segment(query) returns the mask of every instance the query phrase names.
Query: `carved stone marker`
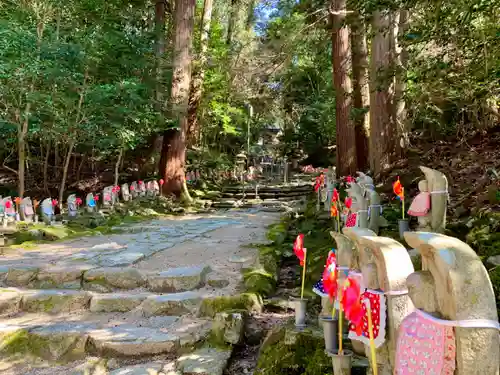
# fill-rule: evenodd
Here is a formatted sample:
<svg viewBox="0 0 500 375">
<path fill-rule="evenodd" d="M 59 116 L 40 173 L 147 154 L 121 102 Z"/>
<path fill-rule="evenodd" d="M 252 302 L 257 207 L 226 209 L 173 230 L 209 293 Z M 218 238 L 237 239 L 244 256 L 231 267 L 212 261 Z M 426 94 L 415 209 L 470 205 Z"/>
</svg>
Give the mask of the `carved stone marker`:
<svg viewBox="0 0 500 375">
<path fill-rule="evenodd" d="M 42 215 L 43 221 L 47 224 L 51 224 L 54 218 L 54 208 L 52 200 L 52 198 L 47 198 L 42 201 L 41 208 Z"/>
<path fill-rule="evenodd" d="M 364 284 L 368 289 L 363 293 L 363 298 L 368 298 L 373 306 L 373 322 L 376 335 L 375 340 L 377 348 L 377 361 L 380 375 L 392 375 L 394 370 L 395 351 L 397 340 L 397 333 L 402 320 L 415 309 L 409 298 L 406 283 L 406 277 L 414 271 L 411 260 L 405 247 L 395 240 L 383 237 L 358 235 L 368 229 L 356 228 L 345 228 L 344 233 L 354 240 L 358 254 L 358 260 L 363 276 Z M 365 345 L 366 356 L 371 357 L 369 344 L 364 336 L 357 336 L 352 328 L 349 335 L 352 340 L 362 341 Z M 363 327 L 364 334 L 367 327 Z M 366 322 L 367 316 L 362 319 Z"/>
<path fill-rule="evenodd" d="M 141 197 L 147 196 L 146 195 L 146 186 L 144 182 L 143 181 L 139 181 L 138 184 L 139 191 L 138 192 Z"/>
<path fill-rule="evenodd" d="M 3 208 L 3 216 L 4 214 L 3 221 L 4 225 L 5 225 L 9 222 L 15 221 L 16 215 L 16 211 L 13 200 L 10 196 L 3 198 L 0 203 L 0 204 Z"/>
<path fill-rule="evenodd" d="M 97 210 L 97 206 L 96 202 L 92 193 L 88 193 L 86 197 L 86 204 L 87 210 L 89 213 L 96 212 Z"/>
<path fill-rule="evenodd" d="M 422 328 L 427 328 L 424 332 L 431 332 L 436 337 L 427 337 L 433 359 L 444 360 L 444 366 L 456 366 L 453 375 L 498 375 L 500 363 L 500 341 L 498 329 L 498 317 L 493 289 L 487 272 L 477 254 L 466 244 L 458 239 L 440 234 L 424 232 L 406 232 L 404 236 L 407 243 L 418 251 L 422 258 L 422 270 L 409 275 L 408 282 L 410 296 L 418 310 L 407 318 Z M 445 330 L 446 327 L 454 327 L 455 360 L 446 361 L 444 357 L 452 355 L 453 343 L 448 342 L 454 330 Z M 421 348 L 421 342 L 407 340 L 412 349 Z M 421 365 L 428 365 L 427 360 L 412 364 L 412 369 Z M 402 344 L 398 349 L 399 360 L 404 348 Z M 405 331 L 400 333 L 401 341 L 404 340 Z M 441 339 L 445 341 L 436 341 L 443 344 L 438 346 L 435 341 Z M 412 360 L 407 355 L 405 361 Z M 401 374 L 397 368 L 395 374 Z M 421 355 L 427 355 L 421 351 Z"/>
<path fill-rule="evenodd" d="M 160 194 L 160 186 L 157 180 L 153 180 L 153 186 L 154 196 L 159 196 Z"/>
<path fill-rule="evenodd" d="M 336 182 L 336 167 L 331 167 L 326 171 L 325 178 L 325 183 L 326 195 L 324 203 L 324 210 L 328 212 L 330 212 L 331 208 L 331 203 Z"/>
<path fill-rule="evenodd" d="M 112 187 L 112 201 L 113 205 L 118 204 L 119 202 L 120 192 L 121 188 L 117 185 Z"/>
<path fill-rule="evenodd" d="M 22 199 L 20 206 L 21 216 L 21 220 L 29 222 L 33 222 L 35 214 L 32 201 L 30 197 L 27 197 Z"/>
<path fill-rule="evenodd" d="M 155 196 L 155 192 L 154 188 L 153 181 L 148 181 L 146 184 L 146 188 L 147 196 L 149 197 L 153 197 Z"/>
<path fill-rule="evenodd" d="M 132 199 L 134 199 L 138 196 L 140 192 L 139 190 L 138 183 L 135 181 L 134 180 L 131 184 L 130 188 L 130 192 Z"/>
<path fill-rule="evenodd" d="M 78 214 L 78 207 L 76 202 L 76 198 L 77 199 L 75 194 L 71 194 L 67 199 L 68 216 L 71 218 L 73 218 L 77 216 Z"/>
<path fill-rule="evenodd" d="M 130 195 L 129 185 L 126 183 L 121 186 L 121 194 L 123 201 L 128 202 L 130 199 L 131 193 Z"/>
<path fill-rule="evenodd" d="M 425 176 L 425 180 L 419 182 L 419 188 L 420 192 L 412 203 L 408 211 L 409 215 L 418 217 L 419 226 L 419 230 L 440 233 L 444 232 L 446 225 L 446 214 L 448 198 L 448 182 L 446 177 L 442 172 L 422 166 L 420 168 Z"/>
<path fill-rule="evenodd" d="M 104 188 L 102 193 L 103 201 L 103 206 L 106 207 L 112 207 L 114 204 L 114 200 L 113 196 L 114 194 L 113 190 L 113 186 L 109 186 Z"/>
<path fill-rule="evenodd" d="M 363 187 L 362 189 L 361 185 L 355 182 L 350 182 L 347 190 L 348 196 L 352 198 L 351 215 L 354 215 L 355 225 L 349 225 L 351 224 L 348 217 L 346 224 L 347 227 L 356 226 L 362 228 L 368 228 L 368 207 L 369 203 L 367 198 L 365 197 Z"/>
<path fill-rule="evenodd" d="M 387 221 L 382 216 L 382 209 L 381 200 L 379 194 L 376 192 L 374 183 L 371 177 L 361 172 L 357 172 L 358 176 L 356 180 L 362 189 L 363 197 L 368 200 L 368 228 L 378 234 L 379 230 L 381 226 L 387 226 Z"/>
</svg>

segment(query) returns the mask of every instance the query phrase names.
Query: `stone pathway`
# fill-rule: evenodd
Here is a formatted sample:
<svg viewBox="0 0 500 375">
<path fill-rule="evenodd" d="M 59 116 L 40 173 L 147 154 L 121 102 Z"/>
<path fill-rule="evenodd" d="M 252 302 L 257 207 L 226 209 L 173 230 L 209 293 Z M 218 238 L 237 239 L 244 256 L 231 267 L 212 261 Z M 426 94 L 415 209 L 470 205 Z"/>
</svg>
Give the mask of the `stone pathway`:
<svg viewBox="0 0 500 375">
<path fill-rule="evenodd" d="M 205 348 L 194 350 L 211 332 L 214 324 L 211 319 L 200 317 L 199 312 L 204 300 L 238 293 L 242 281 L 241 268 L 253 265 L 258 250 L 247 245 L 265 242 L 266 227 L 279 218 L 279 214 L 249 210 L 199 216 L 191 215 L 167 218 L 121 227 L 124 233 L 104 236 L 87 237 L 60 243 L 40 246 L 35 249 L 9 249 L 0 260 L 0 350 L 5 354 L 0 361 L 0 375 L 55 375 L 72 374 L 105 375 L 196 374 L 221 375 L 231 352 Z M 241 314 L 230 314 L 232 332 L 227 332 L 223 337 L 233 337 L 241 332 Z"/>
</svg>

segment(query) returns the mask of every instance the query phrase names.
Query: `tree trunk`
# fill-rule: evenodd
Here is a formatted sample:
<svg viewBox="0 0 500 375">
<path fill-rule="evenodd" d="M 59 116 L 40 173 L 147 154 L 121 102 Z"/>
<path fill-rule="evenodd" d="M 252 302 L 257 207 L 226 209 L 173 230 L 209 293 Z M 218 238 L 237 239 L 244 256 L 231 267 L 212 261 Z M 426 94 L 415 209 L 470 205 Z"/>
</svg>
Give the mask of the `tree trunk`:
<svg viewBox="0 0 500 375">
<path fill-rule="evenodd" d="M 49 159 L 51 148 L 51 144 L 50 139 L 47 143 L 47 147 L 44 160 L 43 171 L 43 184 L 44 192 L 49 195 L 48 180 L 48 169 Z"/>
<path fill-rule="evenodd" d="M 196 0 L 178 0 L 175 7 L 174 24 L 175 35 L 173 55 L 173 70 L 172 85 L 170 99 L 171 117 L 177 120 L 177 128 L 167 131 L 164 135 L 160 168 L 163 173 L 165 182 L 163 189 L 166 195 L 173 194 L 179 197 L 183 192 L 183 186 L 185 181 L 186 137 L 188 123 L 187 120 L 187 113 L 189 101 L 189 92 L 191 77 L 191 56 Z M 186 198 L 191 199 L 187 194 Z"/>
<path fill-rule="evenodd" d="M 29 115 L 31 107 L 31 102 L 27 101 L 25 108 L 25 111 L 22 122 L 18 122 L 18 195 L 20 198 L 24 198 L 25 186 L 25 175 L 26 153 L 26 143 L 25 141 L 28 130 L 29 122 Z M 33 90 L 33 85 L 31 85 L 30 92 L 34 91 Z"/>
<path fill-rule="evenodd" d="M 356 151 L 358 168 L 363 171 L 369 170 L 369 145 L 370 123 L 369 116 L 370 96 L 368 78 L 368 55 L 366 39 L 366 30 L 363 17 L 359 14 L 355 13 L 352 18 L 351 27 L 352 70 L 353 72 L 353 103 L 355 111 L 354 116 L 356 136 Z"/>
<path fill-rule="evenodd" d="M 54 178 L 57 179 L 59 178 L 59 164 L 60 160 L 59 153 L 59 144 L 56 140 L 55 142 L 54 149 Z"/>
<path fill-rule="evenodd" d="M 212 13 L 213 0 L 205 0 L 202 20 L 200 30 L 201 28 L 200 41 L 200 53 L 198 62 L 199 66 L 196 72 L 194 72 L 190 90 L 188 117 L 189 136 L 188 141 L 191 145 L 198 142 L 199 128 L 198 116 L 197 112 L 201 101 L 206 64 L 207 64 L 207 56 L 209 36 Z"/>
<path fill-rule="evenodd" d="M 355 174 L 357 169 L 356 150 L 356 139 L 355 128 L 350 114 L 351 108 L 351 104 L 352 86 L 350 76 L 351 64 L 350 55 L 349 30 L 345 22 L 346 18 L 346 0 L 333 0 L 331 4 L 332 8 L 332 55 L 333 77 L 336 99 L 336 120 L 337 142 L 337 166 L 340 176 L 344 175 Z"/>
<path fill-rule="evenodd" d="M 81 176 L 81 172 L 84 162 L 86 159 L 87 158 L 85 154 L 83 155 L 82 155 L 76 174 L 76 181 L 80 181 Z"/>
<path fill-rule="evenodd" d="M 389 88 L 391 84 L 390 59 L 389 13 L 385 11 L 374 11 L 372 29 L 373 35 L 371 48 L 372 52 L 370 68 L 370 146 L 369 148 L 371 169 L 375 176 L 380 174 L 389 165 L 393 148 L 392 131 L 390 120 L 390 103 Z"/>
<path fill-rule="evenodd" d="M 63 204 L 63 200 L 67 176 L 70 162 L 72 153 L 76 142 L 75 143 L 76 134 L 75 136 L 71 138 L 71 139 L 65 159 L 63 169 L 62 177 L 60 186 L 59 191 L 59 207 L 62 212 Z"/>
<path fill-rule="evenodd" d="M 230 14 L 228 22 L 228 27 L 227 31 L 226 44 L 231 47 L 233 40 L 234 32 L 237 26 L 238 12 L 239 1 L 237 0 L 231 0 L 230 9 Z"/>
<path fill-rule="evenodd" d="M 406 49 L 403 44 L 404 35 L 408 29 L 409 15 L 409 11 L 405 9 L 401 9 L 399 12 L 399 20 L 397 34 L 394 35 L 395 41 L 395 56 L 394 60 L 395 68 L 395 83 L 394 88 L 393 111 L 394 125 L 396 128 L 397 139 L 396 140 L 396 157 L 404 157 L 409 144 L 409 125 L 407 120 L 406 105 L 404 97 L 404 93 L 406 88 L 406 81 L 405 83 L 407 64 L 408 58 Z"/>
<path fill-rule="evenodd" d="M 119 176 L 120 166 L 122 159 L 124 149 L 121 147 L 119 151 L 119 154 L 117 160 L 115 164 L 115 171 L 114 186 L 117 186 L 119 182 Z"/>
<path fill-rule="evenodd" d="M 70 130 L 70 141 L 68 149 L 64 163 L 63 170 L 59 192 L 59 206 L 62 212 L 63 204 L 63 200 L 68 171 L 72 153 L 77 141 L 77 128 L 80 122 L 81 118 L 81 114 L 85 96 L 87 79 L 88 79 L 88 69 L 86 69 L 84 76 L 83 84 L 80 90 L 79 97 L 74 122 L 74 127 L 73 131 Z"/>
</svg>

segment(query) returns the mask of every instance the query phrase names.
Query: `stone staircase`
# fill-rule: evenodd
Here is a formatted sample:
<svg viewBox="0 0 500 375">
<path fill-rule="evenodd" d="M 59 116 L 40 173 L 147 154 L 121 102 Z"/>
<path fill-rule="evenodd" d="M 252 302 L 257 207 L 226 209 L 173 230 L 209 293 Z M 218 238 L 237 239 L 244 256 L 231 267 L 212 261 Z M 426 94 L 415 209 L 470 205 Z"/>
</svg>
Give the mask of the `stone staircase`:
<svg viewBox="0 0 500 375">
<path fill-rule="evenodd" d="M 296 181 L 285 184 L 272 184 L 274 185 L 252 183 L 226 187 L 221 193 L 219 199 L 212 204 L 213 208 L 227 209 L 230 208 L 257 208 L 262 210 L 277 211 L 289 211 L 299 208 L 305 204 L 307 198 L 313 191 L 313 186 L 311 182 Z"/>
<path fill-rule="evenodd" d="M 229 346 L 223 350 L 207 347 L 203 345 L 215 331 L 218 337 L 227 337 L 226 344 L 236 344 L 240 339 L 243 327 L 243 318 L 241 314 L 226 314 L 222 319 L 218 316 L 213 317 L 206 307 L 212 301 L 221 295 L 221 291 L 208 285 L 221 285 L 219 280 L 210 278 L 210 269 L 204 266 L 171 268 L 161 272 L 142 272 L 132 266 L 90 268 L 74 266 L 38 267 L 4 266 L 0 271 L 0 312 L 2 319 L 0 326 L 0 354 L 17 356 L 35 357 L 50 363 L 70 363 L 51 367 L 51 374 L 85 374 L 81 367 L 89 366 L 85 359 L 96 357 L 105 360 L 96 374 L 165 374 L 174 375 L 199 373 L 221 375 L 231 354 Z M 13 370 L 12 374 L 40 374 L 39 370 L 28 372 L 24 370 Z"/>
</svg>

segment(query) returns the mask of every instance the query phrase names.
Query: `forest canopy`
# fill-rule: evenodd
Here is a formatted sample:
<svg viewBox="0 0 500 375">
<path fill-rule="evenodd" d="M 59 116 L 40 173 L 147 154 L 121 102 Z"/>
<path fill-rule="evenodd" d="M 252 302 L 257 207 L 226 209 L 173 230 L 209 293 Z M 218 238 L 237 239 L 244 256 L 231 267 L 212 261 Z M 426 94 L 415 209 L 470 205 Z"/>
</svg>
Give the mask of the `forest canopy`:
<svg viewBox="0 0 500 375">
<path fill-rule="evenodd" d="M 415 136 L 439 137 L 460 136 L 496 127 L 499 123 L 500 67 L 500 8 L 495 0 L 422 1 L 271 1 L 241 0 L 221 1 L 132 1 L 72 0 L 62 3 L 51 0 L 2 1 L 0 8 L 0 151 L 3 192 L 18 195 L 46 193 L 59 194 L 60 200 L 72 189 L 91 189 L 95 181 L 126 179 L 131 176 L 158 175 L 166 179 L 165 190 L 178 195 L 183 192 L 184 174 L 190 164 L 228 167 L 241 151 L 255 153 L 264 128 L 280 128 L 280 140 L 275 157 L 306 158 L 304 162 L 316 165 L 337 164 L 341 174 L 370 169 L 375 176 L 408 151 Z"/>
</svg>

